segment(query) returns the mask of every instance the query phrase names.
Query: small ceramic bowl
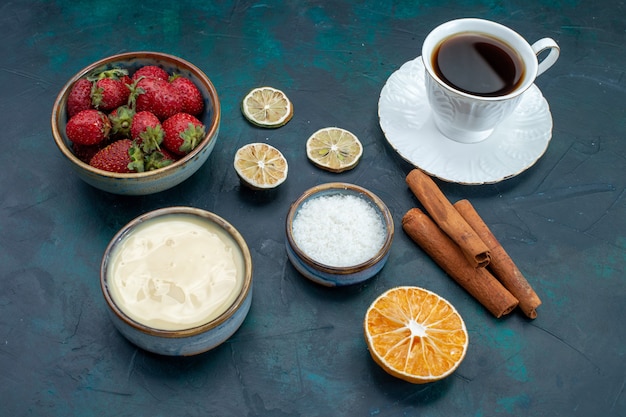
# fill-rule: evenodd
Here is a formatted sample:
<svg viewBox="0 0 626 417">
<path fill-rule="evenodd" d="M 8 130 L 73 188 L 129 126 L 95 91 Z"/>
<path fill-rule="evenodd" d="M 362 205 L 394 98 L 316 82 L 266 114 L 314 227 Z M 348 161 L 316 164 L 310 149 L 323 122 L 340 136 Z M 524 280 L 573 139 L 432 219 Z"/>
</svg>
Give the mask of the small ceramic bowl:
<svg viewBox="0 0 626 417">
<path fill-rule="evenodd" d="M 240 328 L 250 309 L 252 297 L 252 261 L 246 242 L 236 229 L 221 217 L 204 210 L 188 207 L 170 207 L 149 212 L 136 218 L 123 227 L 112 239 L 105 251 L 100 270 L 100 282 L 109 315 L 114 325 L 123 336 L 142 349 L 162 355 L 187 356 L 203 353 L 223 343 Z M 185 264 L 185 268 L 168 270 L 168 265 Z M 186 248 L 182 236 L 190 236 Z M 197 277 L 189 281 L 190 276 Z M 202 241 L 196 236 L 203 236 Z"/>
<path fill-rule="evenodd" d="M 53 106 L 51 121 L 52 133 L 56 144 L 80 178 L 92 186 L 111 193 L 125 195 L 146 195 L 166 190 L 179 184 L 188 178 L 204 164 L 214 148 L 219 130 L 221 116 L 220 103 L 216 89 L 208 77 L 196 66 L 180 58 L 166 54 L 154 52 L 130 52 L 111 56 L 98 61 L 82 69 L 67 82 L 58 95 Z M 75 156 L 71 148 L 71 143 L 66 135 L 67 113 L 67 100 L 73 84 L 78 80 L 93 72 L 118 67 L 128 69 L 130 74 L 143 65 L 156 65 L 171 73 L 175 72 L 190 78 L 199 89 L 205 99 L 205 109 L 199 117 L 206 129 L 206 136 L 194 150 L 176 162 L 163 168 L 151 171 L 138 173 L 112 173 L 92 167 Z"/>
<path fill-rule="evenodd" d="M 378 273 L 387 262 L 394 234 L 394 224 L 390 211 L 380 198 L 366 189 L 356 185 L 345 183 L 326 183 L 314 187 L 304 192 L 290 207 L 286 220 L 286 247 L 288 258 L 296 269 L 304 276 L 312 281 L 325 286 L 345 286 L 360 283 L 369 279 Z M 353 196 L 362 199 L 372 207 L 379 218 L 384 232 L 384 237 L 381 248 L 368 259 L 353 265 L 335 266 L 323 263 L 315 259 L 298 245 L 297 240 L 294 236 L 294 221 L 305 203 L 319 197 L 336 195 Z M 322 246 L 325 242 L 319 242 Z"/>
</svg>

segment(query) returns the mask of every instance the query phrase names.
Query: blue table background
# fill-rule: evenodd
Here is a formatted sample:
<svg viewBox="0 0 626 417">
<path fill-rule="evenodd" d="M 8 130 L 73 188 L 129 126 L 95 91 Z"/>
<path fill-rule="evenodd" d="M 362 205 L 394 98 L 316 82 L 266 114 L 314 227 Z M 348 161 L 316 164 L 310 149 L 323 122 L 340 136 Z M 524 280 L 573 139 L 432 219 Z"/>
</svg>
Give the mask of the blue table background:
<svg viewBox="0 0 626 417">
<path fill-rule="evenodd" d="M 48 1 L 22 0 L 0 4 L 0 144 L 0 415 L 5 416 L 496 416 L 626 416 L 626 194 L 626 8 L 624 1 L 530 0 L 401 1 L 224 1 L 218 2 Z M 395 69 L 419 55 L 423 39 L 432 28 L 448 19 L 471 16 L 492 19 L 516 29 L 531 42 L 547 35 L 557 40 L 563 52 L 557 64 L 536 81 L 551 107 L 554 123 L 553 138 L 545 155 L 524 174 L 497 184 L 474 187 L 438 182 L 451 201 L 469 198 L 544 301 L 534 322 L 517 311 L 504 319 L 495 319 L 439 269 L 401 230 L 400 219 L 409 208 L 420 205 L 403 182 L 411 167 L 393 152 L 378 125 L 377 104 L 381 88 Z M 114 196 L 89 187 L 75 176 L 53 142 L 50 130 L 50 109 L 59 90 L 71 75 L 99 58 L 133 50 L 152 50 L 179 55 L 203 69 L 215 84 L 222 100 L 222 126 L 218 142 L 208 162 L 190 179 L 170 191 L 142 198 Z M 117 230 L 139 214 L 170 205 L 187 205 L 210 210 L 232 222 L 248 242 L 254 262 L 254 296 L 251 311 L 240 330 L 225 344 L 206 354 L 188 358 L 160 357 L 135 348 L 116 331 L 107 317 L 99 285 L 99 264 L 106 245 Z M 388 264 L 376 277 L 362 285 L 339 289 L 324 288 L 307 281 L 288 263 L 284 247 L 284 223 L 289 204 L 310 186 L 337 180 L 362 185 L 380 196 L 391 209 L 397 229 Z M 456 374 L 430 385 L 411 385 L 387 375 L 371 360 L 361 332 L 365 308 L 383 291 L 396 285 L 420 285 L 449 299 L 464 317 L 471 337 L 468 354 Z M 290 163 L 289 179 L 273 192 L 253 192 L 241 187 L 231 164 L 235 151 L 245 143 L 263 141 L 280 148 Z M 303 144 L 311 133 L 325 126 L 339 126 L 355 132 L 366 148 L 356 169 L 338 175 L 321 171 L 307 161 Z M 247 90 L 267 84 L 286 91 L 296 107 L 292 121 L 278 130 L 262 130 L 246 123 L 238 107 Z"/>
</svg>

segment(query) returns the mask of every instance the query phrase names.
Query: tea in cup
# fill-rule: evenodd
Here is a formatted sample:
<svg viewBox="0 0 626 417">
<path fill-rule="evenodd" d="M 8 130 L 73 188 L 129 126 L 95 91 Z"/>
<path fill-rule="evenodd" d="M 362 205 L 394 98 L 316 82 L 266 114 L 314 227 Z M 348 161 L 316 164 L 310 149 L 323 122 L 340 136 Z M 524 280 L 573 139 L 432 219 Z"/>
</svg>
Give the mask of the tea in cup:
<svg viewBox="0 0 626 417">
<path fill-rule="evenodd" d="M 534 82 L 536 77 L 552 66 L 558 60 L 560 48 L 552 38 L 542 38 L 531 45 L 520 35 L 508 27 L 483 19 L 467 18 L 449 21 L 437 27 L 427 35 L 422 48 L 422 58 L 425 69 L 425 85 L 435 124 L 441 133 L 453 140 L 464 143 L 474 143 L 486 139 L 501 122 L 514 112 L 523 94 Z M 544 52 L 548 54 L 539 62 L 538 56 Z"/>
</svg>

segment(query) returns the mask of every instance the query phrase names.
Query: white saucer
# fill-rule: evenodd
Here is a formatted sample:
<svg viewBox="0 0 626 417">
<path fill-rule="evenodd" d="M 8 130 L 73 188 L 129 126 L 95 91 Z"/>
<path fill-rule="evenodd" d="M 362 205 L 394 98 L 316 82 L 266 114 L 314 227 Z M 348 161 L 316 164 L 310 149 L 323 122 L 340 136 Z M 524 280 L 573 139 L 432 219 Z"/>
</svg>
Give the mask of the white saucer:
<svg viewBox="0 0 626 417">
<path fill-rule="evenodd" d="M 380 94 L 378 110 L 381 128 L 391 146 L 402 158 L 431 175 L 446 181 L 464 184 L 478 184 L 495 183 L 515 176 L 532 166 L 545 152 L 551 139 L 553 123 L 548 104 L 538 87 L 534 85 L 524 93 L 521 101 L 515 112 L 499 125 L 489 137 L 481 142 L 469 144 L 459 143 L 444 136 L 436 127 L 433 121 L 425 90 L 424 69 L 421 56 L 406 63 L 389 77 Z"/>
</svg>

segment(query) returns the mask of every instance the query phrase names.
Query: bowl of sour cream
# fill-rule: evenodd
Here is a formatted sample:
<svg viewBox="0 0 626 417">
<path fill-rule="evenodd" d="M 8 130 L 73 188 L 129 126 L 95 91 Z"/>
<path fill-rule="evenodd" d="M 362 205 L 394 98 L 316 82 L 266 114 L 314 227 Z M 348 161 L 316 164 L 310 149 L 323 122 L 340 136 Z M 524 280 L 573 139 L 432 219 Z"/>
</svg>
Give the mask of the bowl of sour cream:
<svg viewBox="0 0 626 417">
<path fill-rule="evenodd" d="M 112 322 L 122 335 L 141 348 L 162 355 L 185 356 L 203 353 L 220 345 L 237 331 L 248 314 L 252 297 L 252 265 L 250 253 L 245 240 L 233 226 L 216 214 L 192 207 L 169 207 L 149 212 L 134 219 L 117 232 L 108 245 L 103 256 L 100 273 L 101 287 Z"/>
<path fill-rule="evenodd" d="M 367 189 L 353 184 L 336 182 L 318 185 L 307 190 L 290 205 L 286 220 L 286 249 L 289 260 L 302 275 L 314 282 L 327 286 L 342 286 L 356 284 L 369 279 L 381 271 L 387 261 L 394 235 L 394 223 L 389 209 L 379 197 Z"/>
</svg>

